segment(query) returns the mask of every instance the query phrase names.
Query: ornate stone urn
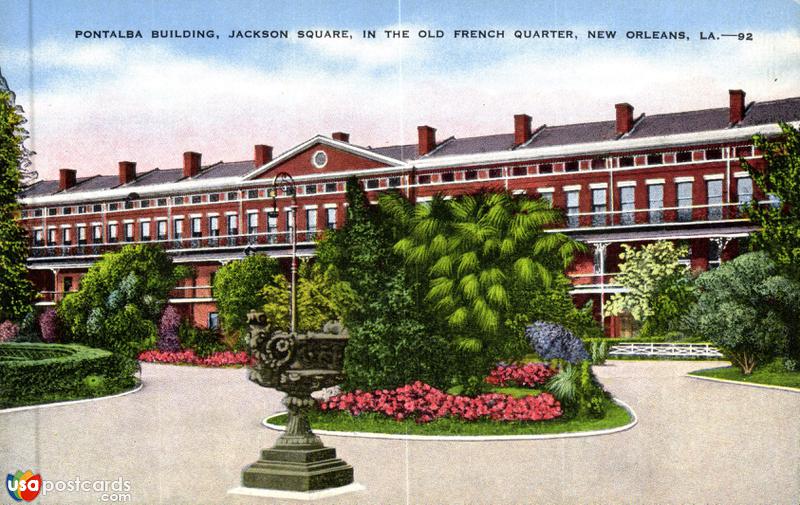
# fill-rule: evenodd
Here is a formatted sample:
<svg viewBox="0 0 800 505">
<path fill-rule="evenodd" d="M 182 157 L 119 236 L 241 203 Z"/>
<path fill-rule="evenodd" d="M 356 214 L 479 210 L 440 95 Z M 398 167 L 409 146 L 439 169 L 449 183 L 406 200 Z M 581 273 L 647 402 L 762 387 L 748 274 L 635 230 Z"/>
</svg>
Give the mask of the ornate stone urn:
<svg viewBox="0 0 800 505">
<path fill-rule="evenodd" d="M 288 411 L 286 430 L 278 439 L 272 448 L 262 450 L 260 459 L 243 470 L 242 482 L 245 487 L 298 491 L 311 491 L 353 484 L 353 468 L 342 460 L 337 458 L 335 449 L 324 446 L 319 437 L 312 432 L 307 415 L 316 402 L 311 396 L 312 392 L 341 383 L 345 347 L 349 335 L 336 323 L 327 323 L 322 333 L 292 334 L 269 330 L 264 313 L 250 312 L 248 316 L 250 346 L 255 362 L 249 373 L 250 380 L 264 387 L 274 388 L 287 394 L 283 401 Z"/>
</svg>

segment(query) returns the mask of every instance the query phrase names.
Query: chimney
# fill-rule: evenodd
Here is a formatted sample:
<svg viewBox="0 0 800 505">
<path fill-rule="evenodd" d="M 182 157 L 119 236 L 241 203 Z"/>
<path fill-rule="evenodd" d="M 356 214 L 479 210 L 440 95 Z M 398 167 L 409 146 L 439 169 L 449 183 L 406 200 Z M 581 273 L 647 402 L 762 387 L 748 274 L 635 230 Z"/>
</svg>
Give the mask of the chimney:
<svg viewBox="0 0 800 505">
<path fill-rule="evenodd" d="M 201 153 L 193 152 L 184 152 L 183 177 L 186 178 L 194 177 L 199 173 L 201 165 Z"/>
<path fill-rule="evenodd" d="M 273 146 L 263 145 L 255 145 L 254 150 L 255 161 L 254 163 L 256 167 L 260 167 L 272 161 L 273 150 Z"/>
<path fill-rule="evenodd" d="M 516 147 L 523 144 L 530 140 L 532 134 L 531 131 L 531 117 L 526 114 L 518 114 L 514 116 L 514 143 Z"/>
<path fill-rule="evenodd" d="M 119 184 L 123 185 L 134 181 L 136 177 L 136 163 L 128 161 L 121 161 L 118 163 L 119 171 Z"/>
<path fill-rule="evenodd" d="M 70 188 L 76 185 L 76 170 L 72 169 L 64 168 L 59 169 L 59 190 L 62 191 Z"/>
<path fill-rule="evenodd" d="M 434 150 L 436 146 L 436 142 L 435 135 L 436 129 L 426 125 L 424 126 L 418 126 L 418 155 L 423 156 Z"/>
<path fill-rule="evenodd" d="M 349 134 L 344 132 L 336 132 L 332 133 L 332 139 L 338 141 L 342 142 L 349 143 Z"/>
<path fill-rule="evenodd" d="M 744 119 L 745 111 L 745 92 L 742 90 L 729 90 L 730 103 L 729 116 L 731 125 L 734 125 L 740 122 Z"/>
<path fill-rule="evenodd" d="M 616 132 L 620 135 L 627 133 L 633 128 L 633 106 L 627 103 L 619 103 L 615 105 L 616 113 Z"/>
</svg>

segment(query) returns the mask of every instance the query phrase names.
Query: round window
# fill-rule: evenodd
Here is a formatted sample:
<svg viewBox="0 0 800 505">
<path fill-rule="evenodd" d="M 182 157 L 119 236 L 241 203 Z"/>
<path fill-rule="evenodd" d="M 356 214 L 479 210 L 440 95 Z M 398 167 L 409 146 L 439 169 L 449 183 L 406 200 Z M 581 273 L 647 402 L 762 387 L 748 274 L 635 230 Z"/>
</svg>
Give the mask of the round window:
<svg viewBox="0 0 800 505">
<path fill-rule="evenodd" d="M 314 153 L 312 157 L 312 161 L 313 165 L 317 168 L 323 168 L 327 164 L 328 160 L 327 154 L 321 150 Z"/>
</svg>

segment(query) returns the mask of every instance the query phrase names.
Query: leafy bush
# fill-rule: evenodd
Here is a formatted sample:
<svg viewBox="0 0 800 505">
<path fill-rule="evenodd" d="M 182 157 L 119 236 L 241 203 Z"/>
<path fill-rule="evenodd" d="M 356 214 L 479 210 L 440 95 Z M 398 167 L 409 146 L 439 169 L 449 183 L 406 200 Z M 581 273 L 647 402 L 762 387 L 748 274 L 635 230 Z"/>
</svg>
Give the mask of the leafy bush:
<svg viewBox="0 0 800 505">
<path fill-rule="evenodd" d="M 40 331 L 42 341 L 50 343 L 55 342 L 58 338 L 58 330 L 59 324 L 57 312 L 54 308 L 48 308 L 40 315 L 39 320 Z"/>
<path fill-rule="evenodd" d="M 0 342 L 9 342 L 14 340 L 17 336 L 19 332 L 19 326 L 9 320 L 5 320 L 0 326 Z"/>
<path fill-rule="evenodd" d="M 537 321 L 526 329 L 526 336 L 531 347 L 544 360 L 556 359 L 565 360 L 572 363 L 590 359 L 582 341 L 561 325 Z"/>
<path fill-rule="evenodd" d="M 496 421 L 539 421 L 557 418 L 562 414 L 559 403 L 550 393 L 542 393 L 536 396 L 530 395 L 518 399 L 508 395 L 493 393 L 484 394 L 473 398 L 448 394 L 419 381 L 391 390 L 378 390 L 371 392 L 354 391 L 335 396 L 318 404 L 322 410 L 333 410 L 348 411 L 355 416 L 368 412 L 377 412 L 400 421 L 404 419 L 414 419 L 419 423 L 426 423 L 444 417 L 450 417 L 471 422 L 484 417 Z"/>
<path fill-rule="evenodd" d="M 597 365 L 604 365 L 608 357 L 609 351 L 608 342 L 605 340 L 601 340 L 599 341 L 595 340 L 591 342 L 591 352 L 590 350 L 592 364 Z"/>
<path fill-rule="evenodd" d="M 222 328 L 226 333 L 237 333 L 241 336 L 246 335 L 248 330 L 247 319 L 247 313 L 252 310 L 257 310 L 270 300 L 264 296 L 263 288 L 272 282 L 275 276 L 280 274 L 278 264 L 275 259 L 263 254 L 254 254 L 239 260 L 233 261 L 222 266 L 215 274 L 213 284 L 213 292 L 216 300 L 219 317 Z"/>
<path fill-rule="evenodd" d="M 552 377 L 546 385 L 546 389 L 552 393 L 564 406 L 573 404 L 577 401 L 578 397 L 579 370 L 569 362 L 561 369 L 559 373 Z"/>
<path fill-rule="evenodd" d="M 161 351 L 172 352 L 180 351 L 180 343 L 178 335 L 182 320 L 181 316 L 177 308 L 171 305 L 168 305 L 161 317 L 158 332 L 157 348 Z"/>
<path fill-rule="evenodd" d="M 723 264 L 717 269 L 703 273 L 697 280 L 700 291 L 698 302 L 690 314 L 690 320 L 697 330 L 709 339 L 747 375 L 760 363 L 764 363 L 778 356 L 785 355 L 795 359 L 799 356 L 798 327 L 800 323 L 800 283 L 782 276 L 774 262 L 763 252 L 745 254 Z"/>
<path fill-rule="evenodd" d="M 189 323 L 185 323 L 180 326 L 179 333 L 179 340 L 182 344 L 184 349 L 192 350 L 198 355 L 202 357 L 206 357 L 219 352 L 223 352 L 227 350 L 226 346 L 221 340 L 221 336 L 215 329 L 196 328 Z"/>
<path fill-rule="evenodd" d="M 79 345 L 14 343 L 0 345 L 0 408 L 91 396 L 113 393 L 134 386 L 135 363 L 105 350 L 94 349 Z M 9 359 L 7 358 L 21 355 L 25 359 Z"/>
<path fill-rule="evenodd" d="M 597 380 L 591 370 L 591 363 L 587 360 L 577 365 L 569 363 L 546 384 L 546 389 L 552 393 L 561 403 L 563 408 L 565 417 L 581 416 L 599 418 L 604 416 L 610 404 L 610 397 Z"/>
<path fill-rule="evenodd" d="M 20 325 L 18 334 L 16 338 L 16 342 L 24 342 L 37 343 L 42 341 L 39 321 L 35 311 L 31 309 L 23 318 Z"/>
<path fill-rule="evenodd" d="M 179 279 L 189 275 L 189 270 L 181 266 L 175 266 L 170 258 L 160 247 L 149 245 L 127 245 L 118 252 L 104 254 L 100 260 L 92 265 L 82 280 L 80 290 L 66 295 L 58 307 L 59 317 L 64 323 L 64 340 L 110 350 L 133 360 L 141 350 L 154 347 L 157 334 L 157 325 L 170 291 Z"/>
</svg>

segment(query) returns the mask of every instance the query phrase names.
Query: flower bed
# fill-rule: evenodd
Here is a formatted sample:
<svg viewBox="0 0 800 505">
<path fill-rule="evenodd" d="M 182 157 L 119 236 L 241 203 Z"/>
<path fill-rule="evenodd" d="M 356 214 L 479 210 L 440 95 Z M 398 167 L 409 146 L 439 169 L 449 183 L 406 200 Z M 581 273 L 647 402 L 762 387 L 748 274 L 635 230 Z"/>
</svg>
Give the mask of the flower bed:
<svg viewBox="0 0 800 505">
<path fill-rule="evenodd" d="M 349 411 L 354 417 L 363 412 L 371 412 L 380 413 L 400 421 L 411 418 L 420 423 L 426 423 L 440 418 L 449 417 L 466 421 L 472 421 L 484 418 L 496 421 L 537 421 L 554 419 L 562 415 L 560 403 L 551 395 L 547 393 L 517 399 L 509 395 L 494 393 L 483 394 L 473 398 L 448 394 L 418 381 L 412 384 L 399 387 L 393 390 L 379 390 L 372 392 L 357 391 L 338 395 L 320 403 L 320 408 L 324 411 Z"/>
<path fill-rule="evenodd" d="M 522 366 L 514 365 L 503 365 L 499 366 L 490 372 L 489 376 L 486 377 L 485 382 L 499 387 L 512 386 L 527 387 L 532 388 L 543 385 L 558 372 L 546 365 L 535 363 L 529 363 Z"/>
<path fill-rule="evenodd" d="M 246 352 L 238 352 L 236 353 L 228 351 L 211 354 L 210 356 L 205 357 L 197 356 L 193 350 L 187 350 L 175 352 L 164 352 L 156 350 L 150 350 L 140 354 L 138 358 L 140 361 L 154 363 L 182 364 L 186 364 L 211 367 L 236 366 L 247 365 L 251 363 L 251 359 Z"/>
</svg>

